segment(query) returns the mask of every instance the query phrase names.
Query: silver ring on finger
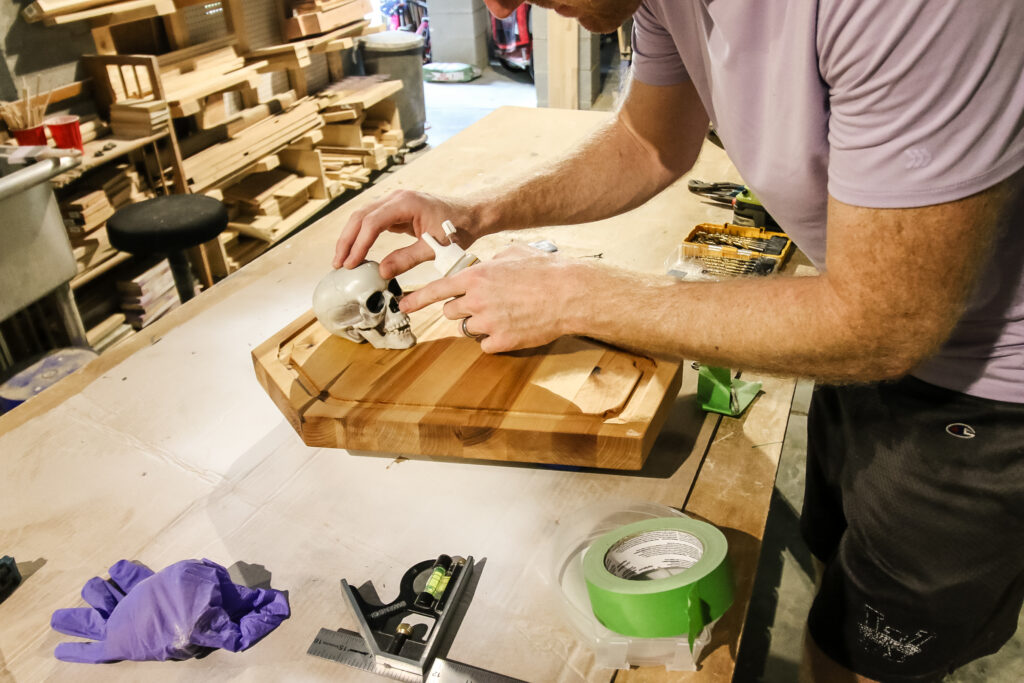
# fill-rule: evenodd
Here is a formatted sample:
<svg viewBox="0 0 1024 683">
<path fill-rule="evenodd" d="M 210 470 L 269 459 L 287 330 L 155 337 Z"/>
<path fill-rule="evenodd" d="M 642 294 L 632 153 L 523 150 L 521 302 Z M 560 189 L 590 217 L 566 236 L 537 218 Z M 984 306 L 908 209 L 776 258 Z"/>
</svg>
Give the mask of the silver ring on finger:
<svg viewBox="0 0 1024 683">
<path fill-rule="evenodd" d="M 462 331 L 463 335 L 470 339 L 478 340 L 488 335 L 482 334 L 474 334 L 470 332 L 467 327 L 467 321 L 469 320 L 469 316 L 465 318 L 462 318 L 460 326 Z"/>
</svg>

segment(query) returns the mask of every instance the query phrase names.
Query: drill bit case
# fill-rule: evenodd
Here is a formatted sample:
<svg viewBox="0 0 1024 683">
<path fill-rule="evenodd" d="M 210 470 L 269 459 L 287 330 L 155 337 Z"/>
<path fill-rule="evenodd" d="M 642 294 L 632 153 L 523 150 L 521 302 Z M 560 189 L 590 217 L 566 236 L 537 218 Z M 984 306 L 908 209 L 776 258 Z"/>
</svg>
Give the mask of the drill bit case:
<svg viewBox="0 0 1024 683">
<path fill-rule="evenodd" d="M 783 233 L 773 232 L 760 228 L 723 224 L 702 223 L 695 226 L 667 261 L 666 269 L 669 274 L 684 280 L 716 279 L 739 275 L 768 275 L 780 270 L 794 250 L 793 242 Z"/>
</svg>

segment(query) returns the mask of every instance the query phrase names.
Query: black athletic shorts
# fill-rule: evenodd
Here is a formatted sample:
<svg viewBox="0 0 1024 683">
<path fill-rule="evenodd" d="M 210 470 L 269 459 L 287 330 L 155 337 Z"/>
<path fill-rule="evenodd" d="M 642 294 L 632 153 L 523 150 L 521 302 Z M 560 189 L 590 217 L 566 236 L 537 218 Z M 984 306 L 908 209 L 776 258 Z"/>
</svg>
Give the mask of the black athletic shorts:
<svg viewBox="0 0 1024 683">
<path fill-rule="evenodd" d="M 808 617 L 809 632 L 824 653 L 853 672 L 881 681 L 931 681 L 976 658 L 996 652 L 1014 633 L 1024 598 L 1024 404 L 983 400 L 909 378 L 896 382 L 862 386 L 816 387 L 809 412 L 807 479 L 801 522 L 802 532 L 811 552 L 826 564 L 823 580 Z"/>
</svg>

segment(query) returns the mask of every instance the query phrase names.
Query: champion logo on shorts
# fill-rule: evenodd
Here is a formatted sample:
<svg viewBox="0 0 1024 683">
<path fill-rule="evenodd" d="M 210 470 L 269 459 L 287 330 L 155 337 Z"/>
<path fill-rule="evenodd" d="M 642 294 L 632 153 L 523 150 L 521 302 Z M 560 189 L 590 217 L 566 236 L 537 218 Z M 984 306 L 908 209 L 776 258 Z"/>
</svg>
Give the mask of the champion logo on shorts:
<svg viewBox="0 0 1024 683">
<path fill-rule="evenodd" d="M 962 423 L 952 423 L 946 426 L 945 431 L 952 436 L 963 439 L 973 439 L 976 435 L 975 430 L 969 425 Z"/>
<path fill-rule="evenodd" d="M 897 663 L 903 662 L 908 658 L 920 653 L 924 645 L 934 638 L 934 634 L 920 628 L 913 634 L 906 634 L 894 627 L 885 624 L 886 620 L 885 615 L 869 605 L 865 605 L 865 614 L 862 622 L 858 624 L 859 640 L 866 650 L 878 650 L 885 659 Z"/>
</svg>

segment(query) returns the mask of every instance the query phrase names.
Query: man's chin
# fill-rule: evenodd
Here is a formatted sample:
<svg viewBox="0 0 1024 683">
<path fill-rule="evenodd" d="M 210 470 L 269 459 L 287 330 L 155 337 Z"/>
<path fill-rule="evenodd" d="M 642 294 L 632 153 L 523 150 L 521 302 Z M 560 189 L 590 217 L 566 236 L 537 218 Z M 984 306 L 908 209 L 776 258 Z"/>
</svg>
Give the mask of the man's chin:
<svg viewBox="0 0 1024 683">
<path fill-rule="evenodd" d="M 577 19 L 581 26 L 592 33 L 600 34 L 615 33 L 623 22 L 605 17 L 592 17 L 582 16 Z"/>
</svg>

